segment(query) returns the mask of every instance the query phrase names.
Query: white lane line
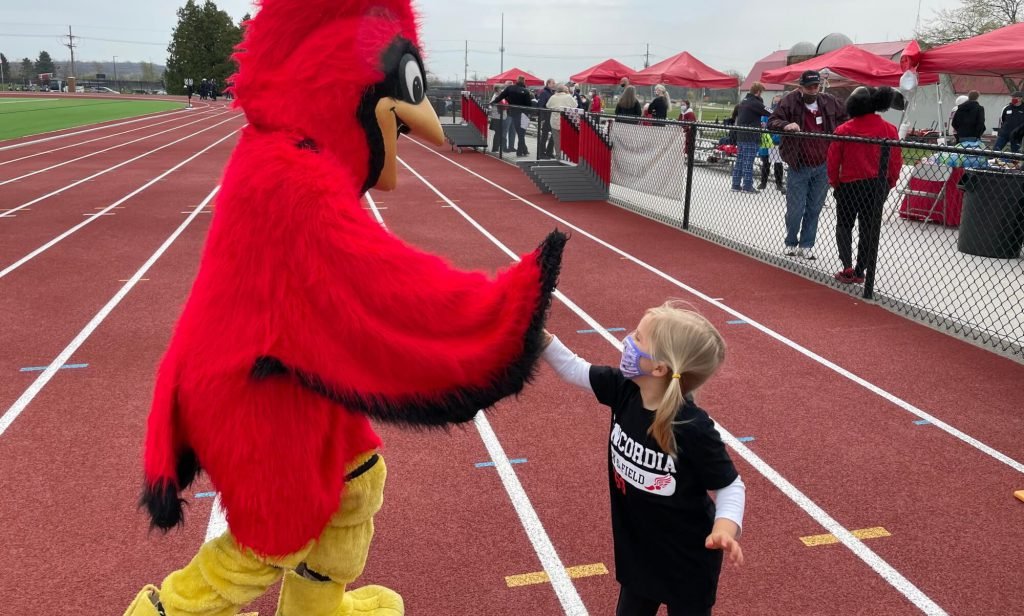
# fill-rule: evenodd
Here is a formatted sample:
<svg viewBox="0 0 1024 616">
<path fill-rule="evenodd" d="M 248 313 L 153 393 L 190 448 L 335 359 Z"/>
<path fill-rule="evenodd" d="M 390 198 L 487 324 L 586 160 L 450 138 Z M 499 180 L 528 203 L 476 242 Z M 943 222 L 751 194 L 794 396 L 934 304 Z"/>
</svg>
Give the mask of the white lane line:
<svg viewBox="0 0 1024 616">
<path fill-rule="evenodd" d="M 565 613 L 574 616 L 584 616 L 588 613 L 554 546 L 544 528 L 504 451 L 497 437 L 483 413 L 477 413 L 474 422 L 492 460 L 537 556 L 549 578 Z M 399 162 L 437 195 L 459 213 L 487 238 L 513 260 L 518 261 L 519 257 L 428 182 L 399 157 Z M 598 331 L 604 331 L 598 324 Z"/>
<path fill-rule="evenodd" d="M 143 115 L 131 120 L 126 121 L 113 124 L 106 124 L 92 128 L 82 130 L 24 142 L 4 146 L 0 146 L 0 151 L 19 148 L 31 145 L 83 134 L 99 130 L 121 126 L 152 119 L 157 116 L 183 113 L 183 109 L 177 110 L 166 110 Z M 71 129 L 60 129 L 57 131 L 48 131 L 51 132 L 57 132 Z"/>
<path fill-rule="evenodd" d="M 236 119 L 240 116 L 234 115 L 234 116 L 208 127 L 154 149 L 128 160 L 108 168 L 40 197 L 19 206 L 0 213 L 0 218 L 3 218 L 15 212 L 68 190 L 74 187 L 103 175 L 142 158 L 195 136 L 228 122 Z"/>
<path fill-rule="evenodd" d="M 88 218 L 33 251 L 4 269 L 0 271 L 0 280 L 16 269 L 92 222 L 102 215 L 113 215 L 110 211 L 116 208 L 125 202 L 183 166 L 190 162 L 224 141 L 234 136 L 237 131 L 232 132 L 204 148 L 120 199 L 100 211 L 90 214 L 85 214 Z M 199 213 L 209 212 L 207 211 L 193 212 L 193 216 Z"/>
<path fill-rule="evenodd" d="M 135 128 L 71 144 L 52 149 L 39 152 L 18 158 L 0 162 L 0 166 L 2 166 L 35 157 L 67 149 L 76 147 L 117 136 L 151 128 L 176 121 L 180 118 L 175 117 L 170 119 L 148 125 Z M 206 118 L 213 117 L 213 114 L 209 114 Z M 190 117 L 195 117 L 202 114 L 197 114 Z"/>
<path fill-rule="evenodd" d="M 813 519 L 839 539 L 844 545 L 923 612 L 931 616 L 945 616 L 946 612 L 882 558 L 875 553 L 843 526 L 757 455 L 716 422 L 716 426 L 721 433 L 724 441 L 759 472 Z M 566 302 L 568 307 L 620 351 L 623 347 L 604 327 L 575 304 Z M 454 203 L 447 201 L 451 206 L 501 250 L 508 254 L 515 254 Z M 401 163 L 432 191 L 444 200 L 448 198 L 400 158 Z M 558 291 L 555 296 L 562 301 L 565 296 Z M 510 464 L 509 472 L 514 474 Z M 562 569 L 562 574 L 568 577 Z"/>
<path fill-rule="evenodd" d="M 43 168 L 6 180 L 0 182 L 0 187 L 8 184 L 85 159 L 138 142 L 142 141 L 204 121 L 209 118 L 200 118 L 184 124 L 176 126 L 148 135 L 93 152 Z M 211 117 L 217 117 L 228 112 L 222 112 Z"/>
<path fill-rule="evenodd" d="M 138 282 L 197 216 L 199 212 L 211 201 L 219 189 L 217 185 L 195 209 L 191 215 L 176 229 L 158 249 L 128 281 L 89 322 L 61 352 L 57 355 L 28 388 L 0 417 L 0 437 L 6 430 L 49 382 L 52 378 L 109 315 Z"/>
<path fill-rule="evenodd" d="M 410 137 L 409 141 L 436 155 L 549 217 L 647 270 L 661 278 L 754 327 L 763 333 L 834 372 L 914 415 L 925 420 L 959 440 L 995 459 L 1020 473 L 1024 473 L 1024 464 L 950 425 L 897 396 L 804 347 L 744 314 L 627 253 L 509 190 L 480 175 Z"/>
</svg>

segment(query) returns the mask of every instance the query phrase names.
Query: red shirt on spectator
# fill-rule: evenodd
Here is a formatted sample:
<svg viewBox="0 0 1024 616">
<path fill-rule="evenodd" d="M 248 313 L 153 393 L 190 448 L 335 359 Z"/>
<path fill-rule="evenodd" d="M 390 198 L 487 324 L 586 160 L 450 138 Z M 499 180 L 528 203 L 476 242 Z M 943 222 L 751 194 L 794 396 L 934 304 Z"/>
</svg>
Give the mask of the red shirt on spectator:
<svg viewBox="0 0 1024 616">
<path fill-rule="evenodd" d="M 881 145 L 843 141 L 834 141 L 828 148 L 827 167 L 830 186 L 836 187 L 840 184 L 879 177 L 879 167 L 881 160 Z M 870 113 L 845 122 L 836 129 L 835 135 L 851 136 L 898 140 L 897 128 L 875 113 Z M 887 178 L 890 190 L 898 181 L 902 165 L 902 155 L 900 147 L 890 147 Z"/>
</svg>

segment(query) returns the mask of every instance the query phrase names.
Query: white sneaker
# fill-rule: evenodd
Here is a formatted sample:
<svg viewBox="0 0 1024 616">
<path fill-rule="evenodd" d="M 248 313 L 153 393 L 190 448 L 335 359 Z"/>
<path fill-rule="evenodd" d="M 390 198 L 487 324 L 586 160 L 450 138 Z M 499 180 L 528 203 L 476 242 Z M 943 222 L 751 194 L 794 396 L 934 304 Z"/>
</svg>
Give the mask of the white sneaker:
<svg viewBox="0 0 1024 616">
<path fill-rule="evenodd" d="M 808 260 L 816 260 L 816 257 L 813 252 L 813 248 L 804 248 L 800 250 L 800 256 Z"/>
<path fill-rule="evenodd" d="M 783 251 L 784 256 L 800 256 L 800 249 L 795 246 L 786 246 Z"/>
</svg>

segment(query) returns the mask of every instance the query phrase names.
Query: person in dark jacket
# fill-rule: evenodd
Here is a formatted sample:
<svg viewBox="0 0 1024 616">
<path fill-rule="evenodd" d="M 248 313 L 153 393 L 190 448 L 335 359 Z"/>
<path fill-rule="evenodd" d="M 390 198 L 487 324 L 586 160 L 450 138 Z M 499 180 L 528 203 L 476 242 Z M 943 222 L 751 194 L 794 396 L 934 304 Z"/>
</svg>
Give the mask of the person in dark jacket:
<svg viewBox="0 0 1024 616">
<path fill-rule="evenodd" d="M 813 250 L 816 239 L 818 220 L 827 194 L 828 182 L 826 163 L 828 139 L 794 136 L 782 136 L 780 154 L 789 167 L 787 180 L 787 201 L 785 255 L 816 259 Z M 769 130 L 791 133 L 831 134 L 849 118 L 846 110 L 834 96 L 820 92 L 821 78 L 819 72 L 808 70 L 801 75 L 799 88 L 786 95 L 772 113 L 768 123 Z"/>
<path fill-rule="evenodd" d="M 888 194 L 898 181 L 902 167 L 902 153 L 899 147 L 884 148 L 878 144 L 843 141 L 835 141 L 830 144 L 827 157 L 828 179 L 834 190 L 837 211 L 836 238 L 839 256 L 844 268 L 834 275 L 835 279 L 844 284 L 859 284 L 864 282 L 867 269 L 872 267 L 878 242 L 883 205 Z M 902 96 L 889 87 L 872 88 L 860 87 L 852 92 L 845 105 L 851 119 L 837 128 L 836 135 L 893 140 L 898 140 L 897 128 L 878 115 L 892 107 L 903 108 Z M 854 266 L 852 252 L 852 232 L 855 221 L 859 224 L 856 266 Z"/>
<path fill-rule="evenodd" d="M 977 90 L 972 90 L 968 95 L 968 101 L 958 106 L 951 123 L 956 133 L 958 141 L 978 141 L 985 132 L 985 109 L 977 102 L 980 94 Z"/>
<path fill-rule="evenodd" d="M 648 104 L 647 111 L 652 118 L 662 120 L 667 119 L 668 110 L 669 110 L 668 94 L 665 86 L 658 84 L 654 89 L 655 95 L 652 101 Z"/>
<path fill-rule="evenodd" d="M 753 193 L 760 192 L 753 186 L 753 165 L 760 145 L 761 137 L 761 132 L 736 131 L 736 140 L 738 148 L 737 159 L 733 167 L 732 178 L 732 190 Z M 745 98 L 739 104 L 735 122 L 736 127 L 761 128 L 761 118 L 772 113 L 765 108 L 761 95 L 764 91 L 764 86 L 759 82 L 754 82 Z"/>
<path fill-rule="evenodd" d="M 994 149 L 1000 152 L 1008 143 L 1013 153 L 1020 151 L 1021 141 L 1012 139 L 1015 131 L 1024 125 L 1024 93 L 1017 91 L 1012 94 L 1011 103 L 1002 109 L 997 137 Z"/>
<path fill-rule="evenodd" d="M 517 78 L 516 84 L 509 86 L 491 102 L 496 103 L 506 102 L 513 106 L 508 113 L 518 137 L 518 144 L 516 150 L 516 156 L 525 156 L 529 153 L 526 144 L 526 130 L 522 126 L 523 107 L 531 107 L 533 103 L 533 96 L 526 87 L 525 75 Z M 509 146 L 513 145 L 510 141 Z"/>
<path fill-rule="evenodd" d="M 636 95 L 635 87 L 627 85 L 624 90 L 617 103 L 615 109 L 615 116 L 629 116 L 640 117 L 642 114 L 642 106 Z M 637 120 L 629 120 L 623 119 L 618 122 L 636 124 Z"/>
<path fill-rule="evenodd" d="M 539 159 L 546 159 L 553 158 L 553 151 L 554 145 L 552 137 L 552 131 L 551 114 L 546 112 L 541 112 L 538 114 L 539 150 L 537 157 Z M 546 109 L 548 101 L 555 93 L 556 83 L 554 79 L 548 79 L 545 84 L 545 87 L 539 92 L 537 97 L 536 106 L 541 109 Z"/>
</svg>

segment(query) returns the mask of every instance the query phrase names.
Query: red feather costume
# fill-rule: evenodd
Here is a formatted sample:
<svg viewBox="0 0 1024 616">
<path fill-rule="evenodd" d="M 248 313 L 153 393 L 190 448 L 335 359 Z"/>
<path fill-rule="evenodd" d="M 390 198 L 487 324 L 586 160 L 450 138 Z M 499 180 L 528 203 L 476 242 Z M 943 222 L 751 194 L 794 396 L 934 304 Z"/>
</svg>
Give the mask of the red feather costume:
<svg viewBox="0 0 1024 616">
<path fill-rule="evenodd" d="M 249 121 L 226 169 L 197 278 L 159 371 L 146 440 L 144 501 L 156 526 L 166 530 L 183 521 L 179 494 L 202 467 L 220 493 L 231 532 L 239 545 L 261 555 L 288 555 L 317 538 L 343 498 L 346 466 L 381 444 L 368 418 L 434 427 L 467 420 L 501 398 L 522 390 L 540 353 L 541 329 L 557 277 L 565 236 L 554 231 L 537 250 L 494 278 L 455 270 L 439 258 L 411 248 L 374 222 L 363 209 L 360 196 L 369 186 L 392 187 L 394 175 L 394 140 L 409 127 L 436 140 L 441 130 L 426 101 L 415 19 L 407 0 L 264 0 L 236 54 L 235 98 Z"/>
</svg>

